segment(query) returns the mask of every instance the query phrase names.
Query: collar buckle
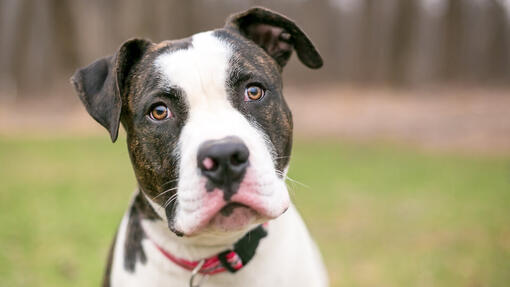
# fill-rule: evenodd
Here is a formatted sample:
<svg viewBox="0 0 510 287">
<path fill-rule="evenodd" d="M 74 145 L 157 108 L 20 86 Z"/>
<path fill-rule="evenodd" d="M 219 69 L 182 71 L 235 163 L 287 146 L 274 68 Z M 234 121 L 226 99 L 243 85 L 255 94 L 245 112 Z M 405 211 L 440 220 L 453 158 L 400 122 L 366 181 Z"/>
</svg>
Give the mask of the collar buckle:
<svg viewBox="0 0 510 287">
<path fill-rule="evenodd" d="M 199 261 L 199 262 L 193 270 L 192 269 L 191 276 L 189 282 L 189 287 L 200 287 L 200 286 L 204 281 L 207 276 L 208 275 L 200 274 L 200 271 L 203 266 L 205 262 L 205 259 L 203 259 Z M 198 278 L 199 278 L 198 282 L 196 283 L 195 284 L 195 279 Z"/>
</svg>

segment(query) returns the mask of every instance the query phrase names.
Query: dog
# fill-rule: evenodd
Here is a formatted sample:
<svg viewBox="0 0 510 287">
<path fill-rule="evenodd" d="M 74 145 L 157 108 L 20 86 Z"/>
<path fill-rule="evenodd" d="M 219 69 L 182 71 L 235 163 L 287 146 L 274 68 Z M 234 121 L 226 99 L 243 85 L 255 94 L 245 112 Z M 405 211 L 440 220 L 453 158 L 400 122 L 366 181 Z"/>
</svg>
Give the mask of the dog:
<svg viewBox="0 0 510 287">
<path fill-rule="evenodd" d="M 282 71 L 294 49 L 302 63 L 312 69 L 321 68 L 323 60 L 310 40 L 293 21 L 268 9 L 256 7 L 230 16 L 223 28 L 196 34 L 188 38 L 154 43 L 144 39 L 131 39 L 124 43 L 113 56 L 102 58 L 76 71 L 71 80 L 88 113 L 109 131 L 112 142 L 116 141 L 121 122 L 126 132 L 128 150 L 138 185 L 130 205 L 121 222 L 109 253 L 103 286 L 328 286 L 328 280 L 320 253 L 289 197 L 285 182 L 291 153 L 293 124 L 291 113 L 282 94 Z"/>
</svg>

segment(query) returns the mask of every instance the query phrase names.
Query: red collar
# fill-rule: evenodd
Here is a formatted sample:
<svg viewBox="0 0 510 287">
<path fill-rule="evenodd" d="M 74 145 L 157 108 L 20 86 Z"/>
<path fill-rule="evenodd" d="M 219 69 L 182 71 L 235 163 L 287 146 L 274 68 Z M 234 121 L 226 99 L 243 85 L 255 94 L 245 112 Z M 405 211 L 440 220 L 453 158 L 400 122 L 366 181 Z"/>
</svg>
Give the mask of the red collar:
<svg viewBox="0 0 510 287">
<path fill-rule="evenodd" d="M 227 270 L 222 264 L 219 258 L 219 254 L 205 259 L 203 264 L 199 271 L 200 273 L 204 274 L 211 275 L 223 272 Z M 189 261 L 185 259 L 175 257 L 171 254 L 156 244 L 155 244 L 164 256 L 177 265 L 187 270 L 192 271 L 200 264 L 202 260 L 194 261 Z M 236 271 L 240 269 L 244 266 L 238 254 L 233 251 L 231 251 L 225 256 L 227 261 L 230 265 Z"/>
<path fill-rule="evenodd" d="M 211 275 L 227 271 L 234 273 L 243 268 L 253 257 L 261 239 L 267 236 L 267 232 L 264 228 L 266 224 L 257 227 L 250 231 L 234 244 L 234 248 L 226 250 L 218 254 L 211 257 L 196 261 L 191 261 L 177 257 L 171 254 L 158 245 L 153 241 L 154 244 L 164 256 L 177 265 L 187 270 L 192 271 L 200 264 L 202 264 L 198 272 L 205 275 Z"/>
</svg>

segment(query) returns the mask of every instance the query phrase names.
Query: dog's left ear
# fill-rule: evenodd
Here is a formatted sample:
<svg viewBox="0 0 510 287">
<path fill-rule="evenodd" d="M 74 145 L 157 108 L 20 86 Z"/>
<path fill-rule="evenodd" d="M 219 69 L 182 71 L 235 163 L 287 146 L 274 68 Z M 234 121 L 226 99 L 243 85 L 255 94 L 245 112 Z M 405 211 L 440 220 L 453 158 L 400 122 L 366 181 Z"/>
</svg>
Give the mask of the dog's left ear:
<svg viewBox="0 0 510 287">
<path fill-rule="evenodd" d="M 124 95 L 126 83 L 130 70 L 140 59 L 151 44 L 150 40 L 140 39 L 132 39 L 125 42 L 114 55 L 97 60 L 88 66 L 77 70 L 71 79 L 80 98 L 89 114 L 99 123 L 109 131 L 112 142 L 116 141 L 118 134 L 122 105 L 122 96 Z"/>
<path fill-rule="evenodd" d="M 255 7 L 240 13 L 232 15 L 228 18 L 225 28 L 239 31 L 242 35 L 251 40 L 264 49 L 282 68 L 286 65 L 292 53 L 292 49 L 295 49 L 301 62 L 310 68 L 317 69 L 323 65 L 323 60 L 310 40 L 302 30 L 291 20 L 270 10 L 259 7 Z"/>
</svg>

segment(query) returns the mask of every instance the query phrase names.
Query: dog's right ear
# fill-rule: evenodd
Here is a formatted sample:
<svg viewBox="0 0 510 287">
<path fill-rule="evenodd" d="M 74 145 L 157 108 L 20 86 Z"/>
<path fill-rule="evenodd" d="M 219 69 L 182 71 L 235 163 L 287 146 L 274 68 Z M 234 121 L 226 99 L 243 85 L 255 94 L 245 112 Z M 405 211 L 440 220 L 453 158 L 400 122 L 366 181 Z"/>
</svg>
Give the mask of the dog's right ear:
<svg viewBox="0 0 510 287">
<path fill-rule="evenodd" d="M 132 39 L 124 43 L 114 55 L 97 60 L 88 66 L 77 70 L 71 79 L 80 98 L 89 114 L 99 123 L 109 131 L 113 143 L 117 139 L 122 107 L 122 100 L 127 78 L 132 67 L 141 59 L 148 47 L 152 44 L 149 40 L 141 39 Z"/>
<path fill-rule="evenodd" d="M 262 7 L 255 7 L 242 12 L 231 15 L 228 19 L 225 27 L 239 32 L 244 36 L 254 42 L 262 48 L 283 68 L 289 60 L 293 50 L 296 50 L 298 57 L 302 63 L 310 68 L 315 69 L 322 67 L 323 61 L 319 53 L 305 33 L 290 19 L 282 15 Z"/>
</svg>

